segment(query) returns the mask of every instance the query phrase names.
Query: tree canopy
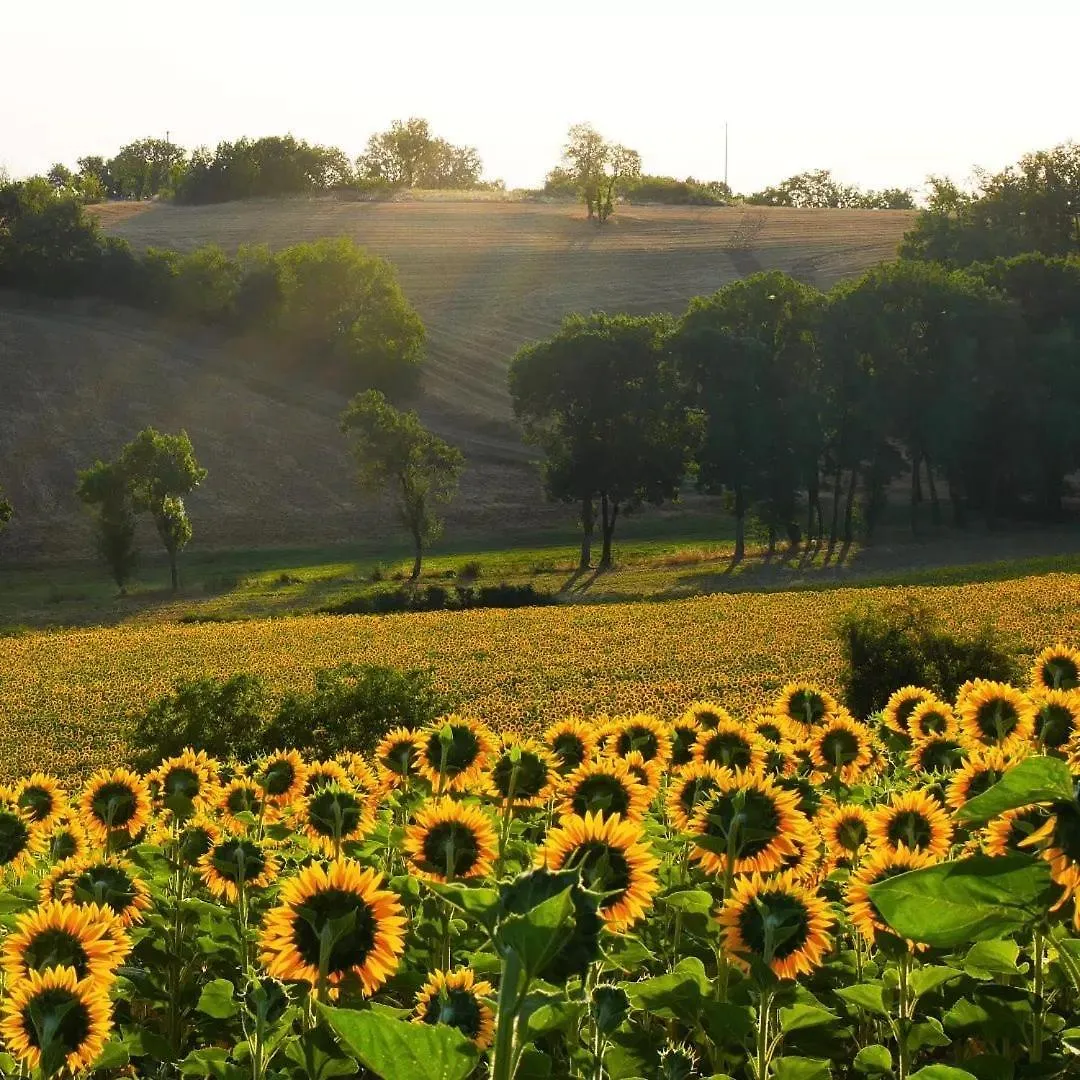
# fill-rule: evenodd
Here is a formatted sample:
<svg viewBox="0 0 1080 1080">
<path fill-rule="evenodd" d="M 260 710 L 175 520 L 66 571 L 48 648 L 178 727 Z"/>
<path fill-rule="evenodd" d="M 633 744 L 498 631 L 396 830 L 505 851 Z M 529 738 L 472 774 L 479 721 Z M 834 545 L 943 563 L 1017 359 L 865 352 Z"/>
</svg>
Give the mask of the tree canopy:
<svg viewBox="0 0 1080 1080">
<path fill-rule="evenodd" d="M 468 146 L 456 146 L 443 138 L 433 135 L 427 120 L 414 117 L 406 121 L 395 121 L 389 130 L 371 135 L 365 152 L 357 159 L 357 171 L 360 178 L 394 187 L 430 189 L 466 189 L 480 186 L 482 163 L 477 150 Z"/>
<path fill-rule="evenodd" d="M 768 187 L 747 197 L 749 204 L 805 208 L 913 209 L 915 205 L 911 192 L 906 189 L 890 188 L 879 191 L 864 191 L 855 186 L 845 184 L 835 179 L 829 170 L 819 169 L 795 174 L 775 186 Z"/>
<path fill-rule="evenodd" d="M 549 175 L 548 182 L 568 184 L 580 195 L 586 205 L 588 216 L 603 224 L 613 214 L 616 192 L 641 174 L 641 159 L 637 152 L 620 144 L 609 142 L 589 124 L 583 123 L 571 126 L 563 153 L 563 165 Z"/>
</svg>

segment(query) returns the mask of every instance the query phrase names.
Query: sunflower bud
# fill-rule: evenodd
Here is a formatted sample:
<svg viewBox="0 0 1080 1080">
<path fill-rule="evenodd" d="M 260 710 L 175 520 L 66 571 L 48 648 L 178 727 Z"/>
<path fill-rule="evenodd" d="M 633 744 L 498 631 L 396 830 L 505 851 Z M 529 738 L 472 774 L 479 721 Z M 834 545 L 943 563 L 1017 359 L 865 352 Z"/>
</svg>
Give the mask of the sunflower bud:
<svg viewBox="0 0 1080 1080">
<path fill-rule="evenodd" d="M 597 1029 L 603 1036 L 609 1036 L 614 1033 L 627 1017 L 630 1006 L 628 995 L 621 987 L 613 984 L 599 984 L 593 988 L 590 997 L 590 1014 Z"/>
</svg>

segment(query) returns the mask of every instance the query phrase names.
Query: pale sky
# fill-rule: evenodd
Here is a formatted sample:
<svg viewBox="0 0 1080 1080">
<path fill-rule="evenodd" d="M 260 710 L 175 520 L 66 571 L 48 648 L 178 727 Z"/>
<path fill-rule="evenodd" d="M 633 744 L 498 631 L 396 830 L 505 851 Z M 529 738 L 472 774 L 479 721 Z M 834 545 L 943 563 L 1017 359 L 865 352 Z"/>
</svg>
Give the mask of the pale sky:
<svg viewBox="0 0 1080 1080">
<path fill-rule="evenodd" d="M 840 179 L 866 187 L 921 187 L 929 172 L 965 179 L 976 164 L 997 170 L 1023 153 L 1080 137 L 1077 91 L 1080 3 L 949 0 L 768 2 L 769 15 L 743 15 L 766 5 L 678 0 L 602 4 L 549 0 L 528 3 L 409 0 L 392 16 L 393 5 L 341 0 L 191 0 L 170 4 L 121 0 L 97 8 L 81 0 L 42 0 L 31 4 L 4 3 L 0 77 L 0 164 L 17 177 L 91 153 L 111 154 L 134 137 L 165 134 L 186 147 L 240 137 L 285 133 L 338 146 L 355 157 L 373 132 L 412 115 L 427 117 L 438 135 L 479 148 L 487 178 L 501 177 L 511 186 L 537 186 L 559 158 L 567 126 L 582 120 L 641 152 L 646 172 L 722 179 L 724 121 L 730 124 L 730 183 L 738 191 L 751 191 L 807 168 L 829 167 Z"/>
</svg>

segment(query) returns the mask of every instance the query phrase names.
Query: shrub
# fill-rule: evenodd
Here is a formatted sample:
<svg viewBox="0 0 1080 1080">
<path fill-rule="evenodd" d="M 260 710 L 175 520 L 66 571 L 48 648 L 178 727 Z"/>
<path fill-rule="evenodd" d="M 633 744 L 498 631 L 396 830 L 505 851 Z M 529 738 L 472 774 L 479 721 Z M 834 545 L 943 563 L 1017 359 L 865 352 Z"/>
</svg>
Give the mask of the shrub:
<svg viewBox="0 0 1080 1080">
<path fill-rule="evenodd" d="M 559 602 L 552 593 L 537 590 L 532 584 L 515 585 L 502 583 L 497 585 L 480 587 L 458 586 L 449 589 L 438 585 L 429 585 L 419 588 L 400 588 L 390 591 L 361 594 L 320 609 L 320 613 L 338 615 L 381 614 L 486 608 L 509 608 L 550 605 Z"/>
<path fill-rule="evenodd" d="M 1016 649 L 989 624 L 968 635 L 952 634 L 943 629 L 936 615 L 920 601 L 910 598 L 879 607 L 857 606 L 841 616 L 836 628 L 846 660 L 842 680 L 846 707 L 862 718 L 884 707 L 893 691 L 907 685 L 923 686 L 950 700 L 963 682 L 976 677 L 1009 681 L 1019 676 Z"/>
<path fill-rule="evenodd" d="M 474 581 L 480 577 L 482 572 L 482 564 L 480 560 L 474 559 L 463 564 L 457 571 L 456 575 L 458 580 L 465 582 L 470 581 Z"/>
<path fill-rule="evenodd" d="M 400 671 L 394 668 L 348 663 L 316 673 L 314 690 L 309 693 L 296 693 L 287 695 L 262 737 L 265 748 L 288 747 L 299 749 L 312 756 L 327 758 L 346 751 L 373 754 L 381 738 L 395 727 L 420 728 L 451 709 L 452 703 L 436 690 L 430 672 L 418 670 Z"/>
<path fill-rule="evenodd" d="M 177 754 L 189 746 L 223 759 L 254 757 L 261 748 L 260 736 L 266 726 L 270 710 L 265 685 L 261 679 L 253 675 L 239 674 L 224 681 L 207 677 L 177 682 L 173 693 L 164 696 L 133 719 L 128 741 L 133 751 L 132 764 L 141 771 L 152 767 L 164 757 Z"/>
</svg>

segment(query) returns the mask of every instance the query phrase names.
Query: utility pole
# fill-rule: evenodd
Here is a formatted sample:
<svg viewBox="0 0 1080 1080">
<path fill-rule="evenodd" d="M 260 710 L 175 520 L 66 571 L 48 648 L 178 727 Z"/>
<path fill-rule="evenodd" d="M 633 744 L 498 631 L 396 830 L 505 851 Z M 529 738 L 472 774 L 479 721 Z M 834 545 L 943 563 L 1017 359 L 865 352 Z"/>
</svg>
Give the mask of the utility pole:
<svg viewBox="0 0 1080 1080">
<path fill-rule="evenodd" d="M 728 122 L 725 120 L 724 141 L 724 181 L 725 187 L 728 187 Z"/>
</svg>

